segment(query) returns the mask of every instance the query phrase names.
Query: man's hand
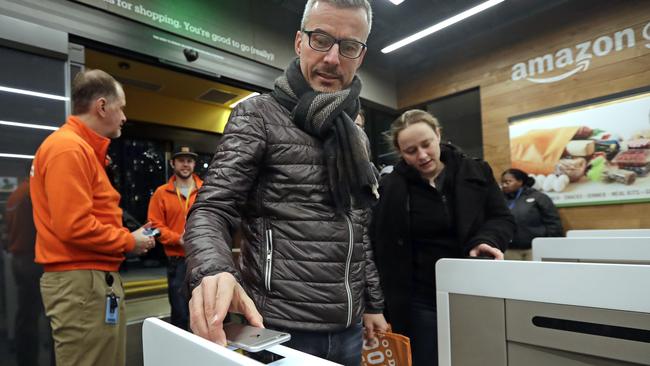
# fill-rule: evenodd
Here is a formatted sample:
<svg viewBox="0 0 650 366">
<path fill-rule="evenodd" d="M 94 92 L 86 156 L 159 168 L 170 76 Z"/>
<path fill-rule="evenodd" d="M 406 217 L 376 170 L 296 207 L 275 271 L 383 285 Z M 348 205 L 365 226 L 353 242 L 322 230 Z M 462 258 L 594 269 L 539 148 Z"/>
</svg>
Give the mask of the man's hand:
<svg viewBox="0 0 650 366">
<path fill-rule="evenodd" d="M 371 339 L 375 337 L 375 333 L 384 333 L 388 331 L 388 324 L 384 318 L 383 314 L 372 314 L 367 313 L 363 314 L 364 334 L 364 339 Z"/>
<path fill-rule="evenodd" d="M 476 246 L 469 251 L 469 256 L 473 257 L 482 256 L 488 256 L 492 257 L 496 260 L 504 260 L 504 255 L 500 250 L 485 243 L 481 243 Z"/>
<path fill-rule="evenodd" d="M 190 329 L 197 335 L 221 345 L 226 346 L 226 336 L 223 330 L 223 322 L 228 312 L 241 313 L 253 327 L 263 327 L 262 319 L 253 302 L 232 274 L 227 272 L 223 272 L 216 275 L 204 277 L 199 285 L 192 292 L 192 296 L 189 303 L 190 317 Z"/>
<path fill-rule="evenodd" d="M 130 233 L 135 239 L 135 247 L 131 252 L 137 255 L 141 255 L 146 254 L 149 250 L 155 246 L 155 239 L 150 236 L 145 236 L 143 233 L 144 230 L 151 227 L 151 223 L 147 223 L 138 229 Z"/>
</svg>

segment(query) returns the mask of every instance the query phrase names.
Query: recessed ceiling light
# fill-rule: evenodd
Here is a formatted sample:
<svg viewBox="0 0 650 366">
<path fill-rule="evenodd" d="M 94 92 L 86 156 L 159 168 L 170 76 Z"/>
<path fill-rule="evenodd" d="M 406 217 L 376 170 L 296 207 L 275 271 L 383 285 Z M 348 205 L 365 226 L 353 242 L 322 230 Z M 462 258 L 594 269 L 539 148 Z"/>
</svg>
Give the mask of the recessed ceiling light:
<svg viewBox="0 0 650 366">
<path fill-rule="evenodd" d="M 463 12 L 449 18 L 414 34 L 390 45 L 382 49 L 381 52 L 386 54 L 420 39 L 456 23 L 485 10 L 506 0 L 489 0 Z"/>
<path fill-rule="evenodd" d="M 403 0 L 388 0 L 395 5 L 398 5 L 402 3 L 403 2 L 405 1 Z"/>
</svg>

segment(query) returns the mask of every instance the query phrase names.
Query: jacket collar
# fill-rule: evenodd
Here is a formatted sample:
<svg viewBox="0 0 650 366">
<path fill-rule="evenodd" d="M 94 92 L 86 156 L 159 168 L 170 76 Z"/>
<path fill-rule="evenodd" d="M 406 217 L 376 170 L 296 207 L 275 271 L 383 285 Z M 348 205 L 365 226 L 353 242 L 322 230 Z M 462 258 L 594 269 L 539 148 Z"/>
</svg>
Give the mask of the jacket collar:
<svg viewBox="0 0 650 366">
<path fill-rule="evenodd" d="M 87 143 L 88 143 L 93 150 L 99 162 L 105 167 L 108 165 L 109 161 L 107 158 L 107 151 L 110 144 L 110 139 L 100 135 L 87 126 L 81 119 L 75 116 L 69 116 L 65 125 L 61 128 L 65 130 L 70 130 L 82 138 Z"/>
<path fill-rule="evenodd" d="M 452 167 L 458 171 L 452 174 L 461 176 L 462 180 L 456 182 L 459 184 L 467 183 L 471 185 L 476 184 L 484 187 L 488 183 L 480 164 L 469 164 L 465 163 L 475 159 L 468 156 L 458 147 L 449 143 L 441 144 L 441 161 L 449 167 Z"/>
<path fill-rule="evenodd" d="M 176 188 L 175 183 L 176 179 L 176 175 L 172 175 L 170 179 L 168 181 L 166 188 L 166 190 L 172 192 L 176 192 Z M 192 176 L 195 183 L 195 186 L 193 191 L 197 190 L 202 186 L 203 182 L 195 173 L 192 173 Z"/>
<path fill-rule="evenodd" d="M 510 200 L 516 198 L 518 195 L 519 197 L 528 195 L 532 192 L 533 188 L 526 186 L 522 186 L 521 188 L 514 192 L 510 193 L 504 193 L 505 198 Z M 521 193 L 518 193 L 520 189 Z"/>
</svg>

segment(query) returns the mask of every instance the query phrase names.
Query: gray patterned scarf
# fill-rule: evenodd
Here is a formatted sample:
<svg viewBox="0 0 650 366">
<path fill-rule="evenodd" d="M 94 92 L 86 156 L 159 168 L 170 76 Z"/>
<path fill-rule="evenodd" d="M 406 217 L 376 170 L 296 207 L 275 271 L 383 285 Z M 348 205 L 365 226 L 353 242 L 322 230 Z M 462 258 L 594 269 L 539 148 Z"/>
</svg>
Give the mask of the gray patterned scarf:
<svg viewBox="0 0 650 366">
<path fill-rule="evenodd" d="M 353 202 L 362 207 L 370 207 L 378 197 L 377 192 L 377 180 L 372 170 L 367 151 L 360 134 L 353 121 L 356 117 L 360 108 L 359 96 L 361 88 L 361 81 L 356 75 L 349 88 L 330 93 L 314 91 L 307 82 L 301 72 L 298 58 L 296 58 L 275 82 L 275 87 L 271 95 L 282 105 L 290 111 L 293 122 L 302 130 L 322 141 L 329 178 L 330 191 L 338 212 L 349 211 Z"/>
</svg>

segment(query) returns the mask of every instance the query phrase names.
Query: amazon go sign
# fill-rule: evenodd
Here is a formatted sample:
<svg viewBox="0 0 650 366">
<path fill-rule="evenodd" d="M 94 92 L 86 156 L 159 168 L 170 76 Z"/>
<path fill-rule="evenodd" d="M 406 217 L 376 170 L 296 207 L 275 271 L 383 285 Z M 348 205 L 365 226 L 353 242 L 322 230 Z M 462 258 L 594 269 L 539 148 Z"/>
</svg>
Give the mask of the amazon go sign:
<svg viewBox="0 0 650 366">
<path fill-rule="evenodd" d="M 571 48 L 563 48 L 552 54 L 551 53 L 540 56 L 515 64 L 512 68 L 511 80 L 516 81 L 524 79 L 534 83 L 553 83 L 567 78 L 579 72 L 587 71 L 593 58 L 601 57 L 630 48 L 637 47 L 636 34 L 634 28 L 627 28 L 611 34 L 601 36 L 595 39 L 580 43 Z M 641 37 L 646 41 L 644 46 L 650 50 L 650 22 L 641 29 Z M 558 75 L 559 71 L 564 71 Z"/>
</svg>

